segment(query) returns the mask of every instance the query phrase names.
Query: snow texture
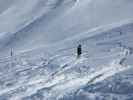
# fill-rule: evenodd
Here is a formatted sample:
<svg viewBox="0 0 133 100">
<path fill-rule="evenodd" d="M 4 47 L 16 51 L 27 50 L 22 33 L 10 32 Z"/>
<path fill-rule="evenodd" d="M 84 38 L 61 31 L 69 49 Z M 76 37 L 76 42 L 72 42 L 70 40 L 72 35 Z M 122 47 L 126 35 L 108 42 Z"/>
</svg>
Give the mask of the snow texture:
<svg viewBox="0 0 133 100">
<path fill-rule="evenodd" d="M 0 100 L 133 100 L 133 60 L 133 21 L 132 17 L 133 1 L 131 0 L 61 0 L 0 0 L 0 70 Z M 78 44 L 82 45 L 83 54 L 79 57 L 77 57 L 76 51 Z"/>
</svg>

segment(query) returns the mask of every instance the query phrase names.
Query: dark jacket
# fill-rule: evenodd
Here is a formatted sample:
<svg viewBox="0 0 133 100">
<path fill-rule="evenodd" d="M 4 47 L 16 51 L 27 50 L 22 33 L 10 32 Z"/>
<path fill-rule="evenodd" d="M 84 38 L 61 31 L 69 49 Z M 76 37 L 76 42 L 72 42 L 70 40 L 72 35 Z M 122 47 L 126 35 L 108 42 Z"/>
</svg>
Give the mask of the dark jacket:
<svg viewBox="0 0 133 100">
<path fill-rule="evenodd" d="M 80 45 L 78 45 L 77 50 L 77 54 L 79 57 L 82 53 L 82 46 Z"/>
</svg>

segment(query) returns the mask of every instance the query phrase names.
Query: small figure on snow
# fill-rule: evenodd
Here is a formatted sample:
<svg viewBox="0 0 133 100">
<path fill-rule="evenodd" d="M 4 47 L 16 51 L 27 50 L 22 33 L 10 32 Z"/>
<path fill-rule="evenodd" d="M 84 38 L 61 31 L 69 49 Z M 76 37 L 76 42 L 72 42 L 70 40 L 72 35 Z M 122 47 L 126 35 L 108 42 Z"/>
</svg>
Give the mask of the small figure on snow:
<svg viewBox="0 0 133 100">
<path fill-rule="evenodd" d="M 77 48 L 77 58 L 79 58 L 81 56 L 82 52 L 82 45 L 80 43 Z"/>
<path fill-rule="evenodd" d="M 11 48 L 10 55 L 12 58 L 13 54 L 13 49 Z"/>
<path fill-rule="evenodd" d="M 10 54 L 10 59 L 11 57 L 10 62 L 10 66 L 13 67 L 14 63 L 14 57 L 13 59 L 14 54 L 13 53 L 13 49 L 11 47 Z"/>
</svg>

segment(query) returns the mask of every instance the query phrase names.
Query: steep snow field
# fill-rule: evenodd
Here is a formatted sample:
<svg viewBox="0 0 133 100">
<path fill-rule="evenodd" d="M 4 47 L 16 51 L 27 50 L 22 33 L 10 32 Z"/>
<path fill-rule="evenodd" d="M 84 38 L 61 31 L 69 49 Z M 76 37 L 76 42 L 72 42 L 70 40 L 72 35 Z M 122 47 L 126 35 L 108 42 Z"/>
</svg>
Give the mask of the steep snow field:
<svg viewBox="0 0 133 100">
<path fill-rule="evenodd" d="M 117 1 L 109 0 L 66 0 L 27 0 L 14 0 L 14 2 L 10 4 L 8 0 L 1 0 L 2 4 L 6 6 L 0 8 L 5 10 L 0 14 L 0 43 L 1 55 L 8 55 L 9 53 L 8 54 L 10 48 L 14 48 L 14 49 L 16 53 L 19 51 L 32 49 L 37 48 L 40 46 L 44 46 L 55 43 L 70 37 L 78 34 L 83 33 L 91 29 L 96 27 L 105 25 L 110 24 L 115 22 L 119 22 L 123 20 L 131 19 L 133 15 L 132 13 L 133 5 L 132 7 L 133 2 L 130 0 L 115 0 Z M 100 20 L 103 19 L 105 20 Z"/>
<path fill-rule="evenodd" d="M 83 44 L 83 48 L 84 52 L 81 58 L 77 58 L 75 52 L 76 48 L 73 46 L 77 43 L 72 43 L 69 48 L 60 49 L 56 51 L 52 54 L 48 53 L 45 57 L 45 51 L 44 55 L 38 56 L 33 57 L 33 55 L 30 56 L 30 53 L 22 54 L 10 58 L 1 59 L 0 75 L 0 100 L 90 100 L 107 100 L 114 100 L 112 99 L 120 100 L 133 99 L 132 90 L 132 74 L 133 70 L 132 65 L 133 65 L 132 60 L 133 56 L 132 53 L 133 47 L 132 43 L 133 34 L 132 36 L 133 25 L 132 23 L 126 24 L 120 24 L 119 25 L 115 24 L 115 28 L 111 28 L 112 25 L 108 25 L 111 27 L 101 27 L 93 31 L 91 31 L 92 35 L 88 32 L 85 37 L 81 34 L 79 42 Z M 78 40 L 79 36 L 76 36 L 71 39 L 67 39 L 55 46 L 60 46 L 64 45 L 64 43 L 68 44 L 74 40 Z M 33 54 L 39 51 L 37 50 L 33 51 L 29 51 Z M 40 53 L 42 51 L 39 49 Z M 43 49 L 45 48 L 40 48 Z"/>
<path fill-rule="evenodd" d="M 132 14 L 133 2 L 130 0 L 60 0 L 14 0 L 11 4 L 9 0 L 1 0 L 0 3 L 4 6 L 0 6 L 0 51 L 1 49 L 0 58 L 0 100 L 133 100 L 133 61 L 132 63 L 133 55 L 133 23 Z M 83 52 L 82 56 L 78 59 L 76 53 L 76 48 L 79 43 L 82 44 Z M 13 55 L 14 56 L 10 57 L 10 52 L 13 48 Z"/>
</svg>

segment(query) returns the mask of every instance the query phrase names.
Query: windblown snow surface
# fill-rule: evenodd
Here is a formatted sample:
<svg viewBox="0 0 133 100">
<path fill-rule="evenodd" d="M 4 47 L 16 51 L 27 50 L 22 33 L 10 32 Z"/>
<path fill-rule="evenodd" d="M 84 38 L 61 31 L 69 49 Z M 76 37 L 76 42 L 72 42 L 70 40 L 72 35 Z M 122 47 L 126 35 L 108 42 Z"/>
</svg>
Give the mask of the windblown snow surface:
<svg viewBox="0 0 133 100">
<path fill-rule="evenodd" d="M 0 0 L 0 100 L 133 100 L 133 30 L 133 15 L 132 11 L 133 7 L 133 0 L 11 0 Z M 83 53 L 78 59 L 76 53 L 76 48 L 78 44 L 82 44 Z M 14 56 L 10 57 L 10 53 L 11 49 L 13 51 L 13 55 Z"/>
</svg>

